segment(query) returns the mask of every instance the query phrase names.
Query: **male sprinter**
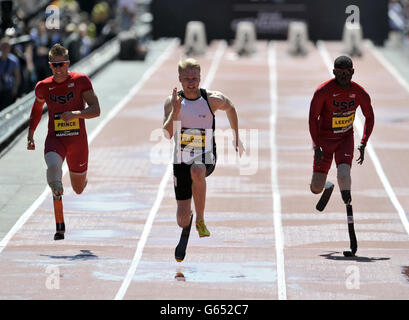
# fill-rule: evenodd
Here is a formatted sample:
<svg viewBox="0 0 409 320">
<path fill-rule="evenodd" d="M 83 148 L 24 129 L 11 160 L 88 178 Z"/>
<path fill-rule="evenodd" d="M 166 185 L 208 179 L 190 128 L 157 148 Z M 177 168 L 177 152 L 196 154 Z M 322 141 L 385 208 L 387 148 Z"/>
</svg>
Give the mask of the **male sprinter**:
<svg viewBox="0 0 409 320">
<path fill-rule="evenodd" d="M 365 148 L 374 126 L 374 115 L 370 97 L 366 91 L 359 85 L 351 80 L 354 73 L 352 60 L 346 56 L 339 56 L 334 62 L 334 78 L 321 84 L 315 92 L 310 105 L 309 122 L 309 128 L 313 143 L 314 153 L 313 173 L 310 187 L 313 194 L 319 194 L 325 189 L 316 207 L 320 211 L 324 210 L 334 187 L 333 183 L 325 181 L 334 156 L 337 168 L 337 178 L 343 201 L 347 205 L 348 221 L 352 223 L 351 186 L 351 169 L 354 147 L 353 124 L 357 107 L 360 106 L 365 118 L 364 132 L 358 149 L 361 154 L 357 160 L 358 164 L 363 164 Z M 356 251 L 355 247 L 352 252 Z"/>
<path fill-rule="evenodd" d="M 36 97 L 32 108 L 29 125 L 27 150 L 35 150 L 35 145 L 33 137 L 36 127 L 41 119 L 43 104 L 47 103 L 49 116 L 48 127 L 48 134 L 46 139 L 44 152 L 47 169 L 46 176 L 53 195 L 53 200 L 56 223 L 56 232 L 54 236 L 54 240 L 64 239 L 65 226 L 63 212 L 62 197 L 63 193 L 62 176 L 62 164 L 66 157 L 69 170 L 72 188 L 78 194 L 82 193 L 87 183 L 88 149 L 87 135 L 84 120 L 100 116 L 100 108 L 98 99 L 93 90 L 91 82 L 87 75 L 68 71 L 69 63 L 68 50 L 59 44 L 55 44 L 49 52 L 49 64 L 53 75 L 37 83 L 35 90 Z"/>
<path fill-rule="evenodd" d="M 164 116 L 163 127 L 166 136 L 170 139 L 174 137 L 175 144 L 173 169 L 174 175 L 174 187 L 177 203 L 177 224 L 183 228 L 181 241 L 176 249 L 175 256 L 177 261 L 182 261 L 185 255 L 186 246 L 192 220 L 191 205 L 192 195 L 194 201 L 196 213 L 196 228 L 200 237 L 209 237 L 210 233 L 204 221 L 204 216 L 206 193 L 206 178 L 214 171 L 216 163 L 216 146 L 214 138 L 215 122 L 215 111 L 220 110 L 225 111 L 234 135 L 234 143 L 235 149 L 241 156 L 243 148 L 238 135 L 238 117 L 234 106 L 227 96 L 217 91 L 207 91 L 199 87 L 200 79 L 200 65 L 195 59 L 190 58 L 179 61 L 178 68 L 179 80 L 182 86 L 182 90 L 178 92 L 176 87 L 173 92 L 166 100 L 164 106 Z"/>
</svg>

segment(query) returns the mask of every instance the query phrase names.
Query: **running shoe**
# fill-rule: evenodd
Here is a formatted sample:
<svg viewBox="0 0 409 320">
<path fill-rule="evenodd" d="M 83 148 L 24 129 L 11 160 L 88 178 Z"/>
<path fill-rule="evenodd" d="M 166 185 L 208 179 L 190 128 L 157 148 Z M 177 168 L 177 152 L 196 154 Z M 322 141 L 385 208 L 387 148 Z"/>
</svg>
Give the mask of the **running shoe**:
<svg viewBox="0 0 409 320">
<path fill-rule="evenodd" d="M 210 235 L 210 233 L 206 226 L 204 222 L 204 220 L 200 220 L 196 222 L 196 228 L 198 232 L 200 237 L 209 237 Z"/>
</svg>

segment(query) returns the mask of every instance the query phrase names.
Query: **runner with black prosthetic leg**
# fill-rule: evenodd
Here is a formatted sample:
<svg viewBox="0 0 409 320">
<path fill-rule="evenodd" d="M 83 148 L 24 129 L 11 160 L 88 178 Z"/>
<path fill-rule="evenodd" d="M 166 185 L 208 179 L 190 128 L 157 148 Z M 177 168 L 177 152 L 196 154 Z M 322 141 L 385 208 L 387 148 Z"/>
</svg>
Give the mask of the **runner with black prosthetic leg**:
<svg viewBox="0 0 409 320">
<path fill-rule="evenodd" d="M 200 87 L 201 71 L 200 64 L 195 59 L 187 58 L 178 62 L 178 77 L 182 86 L 182 90 L 173 89 L 172 94 L 167 97 L 164 106 L 163 128 L 166 138 L 174 140 L 173 165 L 173 177 L 175 196 L 177 205 L 176 214 L 177 225 L 182 229 L 180 240 L 175 250 L 175 259 L 179 262 L 184 260 L 193 217 L 191 208 L 193 199 L 196 217 L 195 226 L 200 238 L 206 238 L 211 234 L 206 225 L 205 218 L 206 193 L 207 189 L 206 179 L 215 171 L 217 157 L 215 137 L 215 112 L 219 110 L 225 112 L 233 132 L 235 150 L 240 156 L 245 151 L 239 137 L 238 118 L 236 110 L 229 98 L 219 91 L 208 90 Z"/>
<path fill-rule="evenodd" d="M 189 225 L 182 229 L 182 231 L 180 239 L 178 244 L 175 250 L 175 258 L 177 262 L 182 262 L 184 259 L 186 254 L 186 250 L 189 238 L 192 223 L 193 217 L 193 213 L 191 213 L 191 216 Z"/>
<path fill-rule="evenodd" d="M 355 71 L 350 57 L 340 56 L 334 60 L 333 74 L 334 78 L 322 83 L 316 90 L 311 101 L 309 115 L 309 129 L 313 144 L 314 155 L 313 172 L 310 187 L 312 194 L 322 194 L 316 206 L 317 211 L 323 211 L 329 200 L 335 185 L 326 179 L 334 159 L 337 167 L 337 179 L 342 198 L 346 206 L 351 251 L 344 251 L 344 256 L 354 256 L 357 250 L 357 242 L 354 228 L 353 213 L 351 202 L 351 171 L 354 149 L 354 132 L 353 127 L 356 111 L 359 106 L 365 118 L 363 134 L 358 148 L 360 155 L 356 162 L 361 165 L 364 160 L 364 151 L 374 126 L 374 115 L 370 97 L 363 87 L 351 80 Z"/>
</svg>

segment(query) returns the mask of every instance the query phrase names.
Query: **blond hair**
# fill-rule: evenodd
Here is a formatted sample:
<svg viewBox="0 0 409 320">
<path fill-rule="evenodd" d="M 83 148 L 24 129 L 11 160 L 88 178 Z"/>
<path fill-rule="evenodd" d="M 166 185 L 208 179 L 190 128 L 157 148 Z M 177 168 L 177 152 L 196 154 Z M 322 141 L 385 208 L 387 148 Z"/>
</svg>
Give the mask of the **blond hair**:
<svg viewBox="0 0 409 320">
<path fill-rule="evenodd" d="M 69 58 L 68 49 L 57 43 L 50 49 L 49 54 L 49 59 L 51 62 L 52 58 L 53 58 L 57 56 L 62 56 L 66 59 L 68 60 Z"/>
<path fill-rule="evenodd" d="M 184 71 L 188 69 L 197 69 L 200 73 L 200 65 L 198 61 L 192 58 L 186 58 L 188 59 L 181 60 L 179 61 L 178 66 L 178 70 L 179 74 Z"/>
</svg>

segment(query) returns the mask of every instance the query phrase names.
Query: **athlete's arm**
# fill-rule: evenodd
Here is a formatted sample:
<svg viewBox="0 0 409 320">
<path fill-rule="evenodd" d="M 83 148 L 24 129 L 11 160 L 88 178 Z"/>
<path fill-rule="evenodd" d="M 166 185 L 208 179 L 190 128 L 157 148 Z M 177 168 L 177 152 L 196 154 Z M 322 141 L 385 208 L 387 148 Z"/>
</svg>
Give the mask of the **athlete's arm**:
<svg viewBox="0 0 409 320">
<path fill-rule="evenodd" d="M 29 125 L 29 127 L 27 139 L 27 149 L 30 150 L 35 150 L 34 133 L 41 119 L 43 107 L 45 100 L 38 97 L 36 97 L 33 104 L 30 116 Z"/>
<path fill-rule="evenodd" d="M 313 146 L 314 150 L 320 147 L 319 142 L 319 118 L 321 113 L 324 106 L 325 100 L 323 95 L 320 91 L 316 91 L 314 94 L 310 104 L 309 119 L 309 129 L 311 137 L 313 142 Z"/>
<path fill-rule="evenodd" d="M 233 130 L 234 138 L 233 142 L 235 147 L 236 152 L 239 152 L 240 157 L 242 155 L 243 151 L 245 151 L 241 141 L 240 141 L 238 129 L 238 117 L 236 109 L 230 99 L 219 91 L 208 91 L 208 97 L 209 103 L 212 109 L 213 113 L 217 110 L 225 111 L 230 124 L 231 129 Z"/>
<path fill-rule="evenodd" d="M 169 96 L 166 100 L 164 104 L 164 114 L 163 127 L 165 136 L 170 139 L 173 137 L 174 133 L 174 129 L 173 125 L 174 121 L 176 121 L 180 111 L 181 105 L 181 97 L 177 95 L 177 88 L 174 88 L 171 96 Z"/>
<path fill-rule="evenodd" d="M 69 121 L 76 118 L 89 119 L 97 117 L 100 115 L 100 107 L 98 98 L 93 90 L 87 90 L 82 93 L 82 97 L 88 106 L 84 110 L 70 111 L 65 112 L 61 115 L 61 119 L 65 121 Z"/>
<path fill-rule="evenodd" d="M 368 140 L 372 132 L 374 125 L 374 115 L 373 108 L 372 108 L 370 96 L 365 92 L 366 93 L 362 94 L 361 101 L 360 103 L 362 112 L 365 117 L 364 129 L 363 134 L 361 141 L 361 145 L 362 144 L 366 146 Z"/>
<path fill-rule="evenodd" d="M 374 117 L 373 108 L 372 108 L 370 96 L 364 91 L 362 94 L 360 103 L 362 112 L 365 117 L 365 121 L 363 134 L 360 145 L 359 145 L 358 149 L 360 153 L 359 154 L 359 158 L 356 160 L 358 164 L 362 164 L 364 160 L 365 150 L 366 145 L 369 138 L 373 130 L 374 124 Z"/>
</svg>

